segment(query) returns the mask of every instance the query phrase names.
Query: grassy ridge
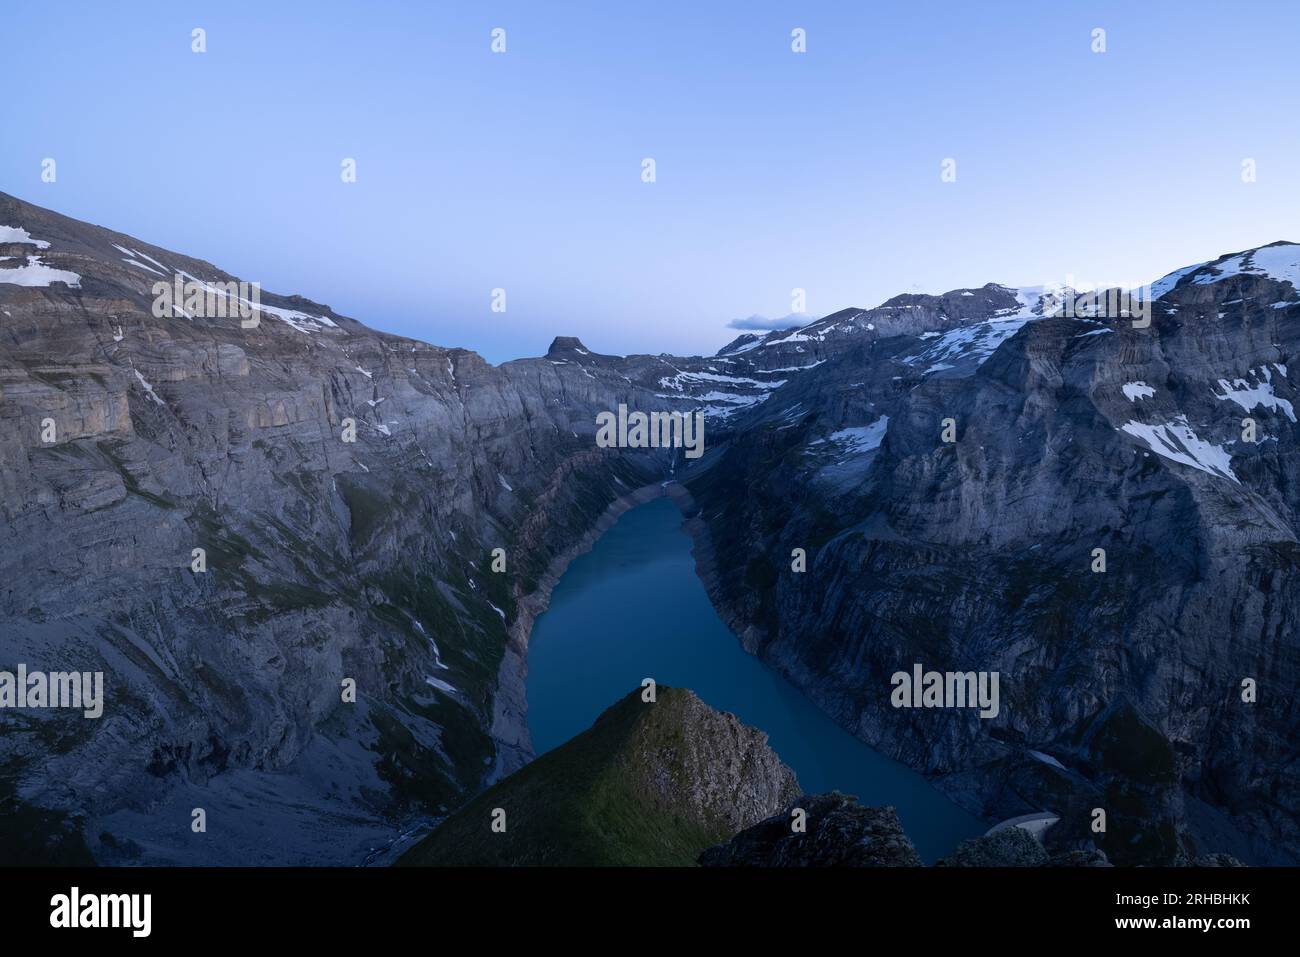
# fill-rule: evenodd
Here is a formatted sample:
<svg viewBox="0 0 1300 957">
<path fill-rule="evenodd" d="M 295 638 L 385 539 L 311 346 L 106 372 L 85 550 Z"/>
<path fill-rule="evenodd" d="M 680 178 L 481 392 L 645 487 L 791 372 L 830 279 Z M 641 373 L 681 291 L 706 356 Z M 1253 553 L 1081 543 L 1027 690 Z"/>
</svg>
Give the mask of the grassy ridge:
<svg viewBox="0 0 1300 957">
<path fill-rule="evenodd" d="M 703 810 L 709 799 L 701 800 L 701 784 L 692 770 L 701 751 L 700 736 L 711 733 L 701 723 L 701 713 L 723 719 L 686 690 L 659 687 L 656 703 L 643 703 L 638 689 L 604 712 L 591 728 L 501 781 L 470 802 L 398 861 L 398 865 L 467 866 L 691 866 L 703 850 L 732 836 L 737 827 L 722 814 Z M 506 810 L 506 833 L 494 833 L 490 825 L 494 808 Z M 774 765 L 788 775 L 789 789 L 797 788 L 793 775 L 772 756 Z M 756 731 L 758 746 L 767 749 Z"/>
</svg>

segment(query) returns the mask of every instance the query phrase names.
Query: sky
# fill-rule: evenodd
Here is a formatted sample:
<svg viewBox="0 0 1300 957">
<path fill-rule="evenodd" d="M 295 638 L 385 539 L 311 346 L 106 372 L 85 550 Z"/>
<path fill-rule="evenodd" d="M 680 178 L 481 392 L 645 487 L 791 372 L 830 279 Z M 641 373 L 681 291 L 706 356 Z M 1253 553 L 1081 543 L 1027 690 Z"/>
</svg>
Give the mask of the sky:
<svg viewBox="0 0 1300 957">
<path fill-rule="evenodd" d="M 382 330 L 478 351 L 492 362 L 543 353 L 555 335 L 575 335 L 599 353 L 711 353 L 738 334 L 729 321 L 873 306 L 895 295 L 987 284 L 1136 284 L 1223 253 L 1300 236 L 1300 4 L 1274 0 L 1237 8 L 1198 0 L 1126 2 L 848 2 L 462 3 L 320 0 L 307 4 L 63 0 L 9 5 L 0 21 L 7 92 L 0 100 L 0 191 L 210 262 L 273 293 L 304 295 Z M 192 52 L 194 28 L 205 30 L 206 53 Z M 44 159 L 56 160 L 56 181 L 42 182 Z M 793 52 L 793 30 L 804 30 L 807 52 Z M 343 181 L 344 160 L 356 160 L 356 182 Z M 496 28 L 505 31 L 505 53 L 491 50 Z"/>
</svg>

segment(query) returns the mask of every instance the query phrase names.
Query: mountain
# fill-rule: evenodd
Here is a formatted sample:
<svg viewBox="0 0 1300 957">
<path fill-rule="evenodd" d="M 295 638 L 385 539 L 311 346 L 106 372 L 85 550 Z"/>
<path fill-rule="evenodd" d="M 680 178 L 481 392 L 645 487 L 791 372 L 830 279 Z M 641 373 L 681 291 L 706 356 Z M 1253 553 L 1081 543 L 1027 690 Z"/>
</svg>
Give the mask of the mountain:
<svg viewBox="0 0 1300 957">
<path fill-rule="evenodd" d="M 768 746 L 766 734 L 742 724 L 734 715 L 713 710 L 688 691 L 660 686 L 654 702 L 646 702 L 638 689 L 604 712 L 589 729 L 491 787 L 445 821 L 399 860 L 402 865 L 558 865 L 563 866 L 692 865 L 701 851 L 777 811 L 800 792 L 794 774 Z M 493 830 L 494 814 L 503 813 L 503 832 Z"/>
<path fill-rule="evenodd" d="M 869 339 L 798 379 L 733 425 L 734 437 L 709 470 L 686 482 L 697 504 L 696 529 L 710 552 L 727 555 L 708 578 L 715 602 L 742 641 L 864 741 L 929 775 L 958 802 L 991 819 L 1050 809 L 1063 814 L 1062 829 L 1087 836 L 1096 807 L 1109 812 L 1101 846 L 1116 863 L 1158 863 L 1204 851 L 1229 851 L 1249 861 L 1296 862 L 1300 848 L 1297 715 L 1289 700 L 1297 672 L 1297 400 L 1288 372 L 1300 345 L 1300 247 L 1285 243 L 1227 255 L 1173 274 L 1152 286 L 1150 323 L 1053 315 L 990 317 L 981 325 Z M 939 671 L 1000 672 L 1002 709 L 991 721 L 972 712 L 891 707 L 889 677 L 918 663 Z M 832 333 L 815 325 L 799 331 L 806 349 L 824 350 Z M 807 573 L 790 571 L 794 548 L 807 551 Z M 768 339 L 748 351 L 786 346 L 789 337 Z M 1094 571 L 1098 549 L 1105 549 L 1105 572 Z M 955 441 L 944 442 L 945 419 L 955 427 Z"/>
<path fill-rule="evenodd" d="M 529 631 L 568 561 L 649 487 L 677 478 L 706 587 L 739 640 L 862 740 L 917 770 L 990 822 L 1050 810 L 1064 840 L 1094 840 L 1117 864 L 1162 863 L 1222 852 L 1252 863 L 1300 861 L 1297 715 L 1289 692 L 1297 683 L 1297 397 L 1288 375 L 1296 348 L 1300 247 L 1281 242 L 1177 270 L 1148 290 L 1149 325 L 1096 309 L 1061 310 L 1073 292 L 991 285 L 843 310 L 797 329 L 742 336 L 712 357 L 608 356 L 560 336 L 545 356 L 491 366 L 475 354 L 384 334 L 312 300 L 263 291 L 256 325 L 230 313 L 247 296 L 221 268 L 0 195 L 0 667 L 104 672 L 106 707 L 98 720 L 60 709 L 0 709 L 0 855 L 61 853 L 108 863 L 359 863 L 531 760 L 523 689 Z M 618 409 L 705 412 L 706 453 L 598 447 L 596 417 Z M 995 717 L 965 709 L 892 707 L 892 675 L 923 669 L 998 673 L 1002 701 Z M 179 283 L 198 297 L 166 303 L 154 289 Z"/>
<path fill-rule="evenodd" d="M 668 470 L 667 453 L 596 448 L 594 410 L 665 405 L 616 369 L 551 357 L 491 367 L 476 355 L 379 333 L 316 302 L 263 292 L 260 324 L 246 329 L 238 316 L 202 318 L 182 303 L 157 319 L 153 285 L 179 277 L 216 291 L 237 278 L 203 262 L 0 195 L 0 571 L 0 661 L 33 669 L 103 671 L 108 703 L 101 721 L 54 710 L 0 711 L 0 799 L 15 808 L 73 816 L 61 824 L 101 862 L 355 863 L 412 814 L 435 814 L 531 756 L 521 706 L 497 686 L 513 626 L 527 631 L 526 602 L 556 555 L 575 545 L 610 502 Z M 194 808 L 206 811 L 207 834 L 190 829 Z M 491 571 L 496 548 L 504 549 L 506 572 Z M 194 549 L 205 550 L 206 571 L 194 572 Z M 345 681 L 355 682 L 355 702 L 345 701 Z"/>
</svg>

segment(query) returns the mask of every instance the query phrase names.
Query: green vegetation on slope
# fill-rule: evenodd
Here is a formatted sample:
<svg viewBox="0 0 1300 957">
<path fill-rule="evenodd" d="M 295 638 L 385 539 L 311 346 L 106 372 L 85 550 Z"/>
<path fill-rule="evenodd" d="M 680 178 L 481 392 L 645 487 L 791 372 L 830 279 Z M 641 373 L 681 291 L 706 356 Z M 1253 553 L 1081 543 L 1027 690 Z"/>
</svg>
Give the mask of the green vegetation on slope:
<svg viewBox="0 0 1300 957">
<path fill-rule="evenodd" d="M 605 711 L 590 728 L 487 790 L 460 810 L 400 859 L 399 865 L 464 866 L 468 865 L 691 866 L 703 850 L 730 837 L 737 829 L 738 813 L 759 819 L 799 792 L 793 775 L 767 747 L 765 735 L 741 725 L 735 717 L 711 710 L 689 691 L 659 687 L 656 703 L 644 703 L 638 690 Z M 493 810 L 501 807 L 506 813 L 506 832 L 492 832 Z M 747 803 L 754 809 L 738 812 Z"/>
</svg>

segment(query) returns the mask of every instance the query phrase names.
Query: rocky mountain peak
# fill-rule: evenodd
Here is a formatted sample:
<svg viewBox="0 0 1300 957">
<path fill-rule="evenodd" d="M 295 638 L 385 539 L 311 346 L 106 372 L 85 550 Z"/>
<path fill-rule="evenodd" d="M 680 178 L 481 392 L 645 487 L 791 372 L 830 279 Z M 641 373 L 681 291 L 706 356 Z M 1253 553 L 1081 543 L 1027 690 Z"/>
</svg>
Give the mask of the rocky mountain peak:
<svg viewBox="0 0 1300 957">
<path fill-rule="evenodd" d="M 719 357 L 727 355 L 736 351 L 746 345 L 757 342 L 764 337 L 756 333 L 743 333 L 719 349 L 715 355 Z"/>
<path fill-rule="evenodd" d="M 578 337 L 570 336 L 557 336 L 553 340 L 546 353 L 546 358 L 553 358 L 566 357 L 574 352 L 582 355 L 591 354 Z"/>
</svg>

